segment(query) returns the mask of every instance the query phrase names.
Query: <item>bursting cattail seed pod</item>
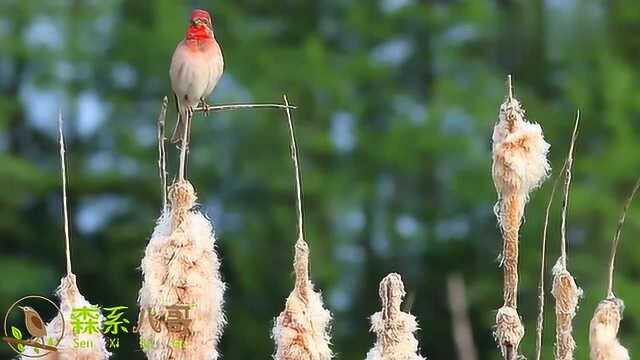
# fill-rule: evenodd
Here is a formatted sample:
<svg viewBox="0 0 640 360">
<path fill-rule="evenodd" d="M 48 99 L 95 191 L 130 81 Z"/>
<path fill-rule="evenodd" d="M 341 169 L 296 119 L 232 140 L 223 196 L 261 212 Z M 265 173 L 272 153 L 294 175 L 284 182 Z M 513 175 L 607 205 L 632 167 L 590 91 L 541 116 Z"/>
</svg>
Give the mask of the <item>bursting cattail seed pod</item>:
<svg viewBox="0 0 640 360">
<path fill-rule="evenodd" d="M 186 180 L 175 182 L 169 190 L 169 198 L 170 206 L 163 211 L 149 242 L 141 266 L 144 277 L 138 300 L 141 314 L 139 329 L 141 341 L 150 344 L 142 347 L 148 359 L 155 360 L 201 359 L 206 360 L 219 358 L 217 345 L 226 321 L 222 310 L 225 287 L 219 272 L 220 263 L 215 250 L 213 228 L 209 220 L 199 211 L 194 209 L 197 198 L 193 186 Z M 183 328 L 171 329 L 168 308 L 172 306 L 178 306 L 187 323 Z"/>
<path fill-rule="evenodd" d="M 295 273 L 295 286 L 286 301 L 285 308 L 276 319 L 272 334 L 276 347 L 275 360 L 328 360 L 332 358 L 330 330 L 331 314 L 323 305 L 321 294 L 315 291 L 309 276 L 309 246 L 304 239 L 302 195 L 302 179 L 294 126 L 287 97 L 284 95 L 289 131 L 291 156 L 295 174 L 295 185 L 297 212 L 298 238 L 295 245 L 294 269 Z"/>
<path fill-rule="evenodd" d="M 622 300 L 615 298 L 609 298 L 600 302 L 596 309 L 590 324 L 589 340 L 590 346 L 590 360 L 630 360 L 629 352 L 618 341 L 617 336 L 621 320 L 624 307 Z"/>
<path fill-rule="evenodd" d="M 552 294 L 556 302 L 555 306 L 556 324 L 556 339 L 555 360 L 569 360 L 573 359 L 573 355 L 576 345 L 572 335 L 573 328 L 572 321 L 576 314 L 579 299 L 582 295 L 582 290 L 576 284 L 575 280 L 567 270 L 564 264 L 559 259 L 552 271 L 553 277 Z"/>
<path fill-rule="evenodd" d="M 374 313 L 371 318 L 371 331 L 375 333 L 377 339 L 373 348 L 368 352 L 366 360 L 422 360 L 426 359 L 419 354 L 419 344 L 414 334 L 418 329 L 418 325 L 415 316 L 401 311 L 400 307 L 405 294 L 404 286 L 399 274 L 391 273 L 384 278 L 380 283 L 379 292 L 382 307 L 381 311 Z"/>
<path fill-rule="evenodd" d="M 550 146 L 544 139 L 541 126 L 525 120 L 525 112 L 518 100 L 513 97 L 511 81 L 511 76 L 508 76 L 508 97 L 500 107 L 498 122 L 495 126 L 492 138 L 492 176 L 498 195 L 495 211 L 503 237 L 502 264 L 504 275 L 504 288 L 503 292 L 504 304 L 496 316 L 496 338 L 504 359 L 516 359 L 518 345 L 524 334 L 524 330 L 517 311 L 519 233 L 525 206 L 528 200 L 530 192 L 537 188 L 549 176 L 550 168 L 547 157 Z"/>
<path fill-rule="evenodd" d="M 286 300 L 285 308 L 276 319 L 272 335 L 276 343 L 276 353 L 273 359 L 280 360 L 327 360 L 332 358 L 330 343 L 329 325 L 331 320 L 331 313 L 323 305 L 321 295 L 314 290 L 308 275 L 308 265 L 309 249 L 307 243 L 300 238 L 295 244 L 295 259 L 294 264 L 296 280 L 294 289 Z"/>
<path fill-rule="evenodd" d="M 504 306 L 497 310 L 496 321 L 495 337 L 500 347 L 503 357 L 508 358 L 516 358 L 516 353 L 525 331 L 517 310 L 509 306 Z"/>
<path fill-rule="evenodd" d="M 49 323 L 46 326 L 48 337 L 55 339 L 61 339 L 56 352 L 50 352 L 42 357 L 42 350 L 39 351 L 34 348 L 27 346 L 21 357 L 22 360 L 32 359 L 36 357 L 46 360 L 100 360 L 107 359 L 112 355 L 107 351 L 105 339 L 100 331 L 81 331 L 75 334 L 71 326 L 72 315 L 73 309 L 88 308 L 95 308 L 96 322 L 96 328 L 100 329 L 104 319 L 99 309 L 88 302 L 82 295 L 77 286 L 75 274 L 69 274 L 61 279 L 61 283 L 57 290 L 57 295 L 60 300 L 60 313 Z M 91 346 L 85 347 L 78 346 L 78 344 L 91 344 Z"/>
</svg>

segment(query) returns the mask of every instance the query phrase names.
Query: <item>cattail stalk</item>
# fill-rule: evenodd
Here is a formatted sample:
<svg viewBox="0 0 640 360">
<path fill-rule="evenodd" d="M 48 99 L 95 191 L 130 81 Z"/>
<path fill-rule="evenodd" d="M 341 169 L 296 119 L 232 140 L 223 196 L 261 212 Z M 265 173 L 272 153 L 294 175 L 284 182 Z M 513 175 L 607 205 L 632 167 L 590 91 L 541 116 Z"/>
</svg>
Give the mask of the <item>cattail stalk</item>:
<svg viewBox="0 0 640 360">
<path fill-rule="evenodd" d="M 309 247 L 304 238 L 303 219 L 302 186 L 301 172 L 298 160 L 299 156 L 295 138 L 295 131 L 289 108 L 288 99 L 284 97 L 289 128 L 291 156 L 295 172 L 295 187 L 297 203 L 298 237 L 295 246 L 294 268 L 295 274 L 295 286 L 286 301 L 285 308 L 275 320 L 272 336 L 276 344 L 276 352 L 273 359 L 280 360 L 328 360 L 332 358 L 332 352 L 330 348 L 330 339 L 329 326 L 331 319 L 331 314 L 323 305 L 320 293 L 315 291 L 309 276 Z"/>
<path fill-rule="evenodd" d="M 166 96 L 163 98 L 161 110 L 158 118 L 157 125 L 158 153 L 158 166 L 159 174 L 161 182 L 162 200 L 163 209 L 167 208 L 167 181 L 166 160 L 165 141 L 166 143 L 165 132 L 165 125 L 166 115 L 168 103 L 168 99 Z"/>
<path fill-rule="evenodd" d="M 637 191 L 640 187 L 640 177 L 636 182 L 632 191 L 625 203 L 622 214 L 618 222 L 615 234 L 612 243 L 611 253 L 609 263 L 607 297 L 599 303 L 590 324 L 589 343 L 590 341 L 590 354 L 591 360 L 629 360 L 630 358 L 627 349 L 622 346 L 617 338 L 619 327 L 624 309 L 624 304 L 622 300 L 616 297 L 613 290 L 616 253 L 627 212 Z"/>
<path fill-rule="evenodd" d="M 186 130 L 182 139 L 180 149 L 178 169 L 178 180 L 182 181 L 186 179 L 187 161 L 189 150 L 191 124 L 194 112 L 202 112 L 206 114 L 213 112 L 231 111 L 235 110 L 252 109 L 284 109 L 288 110 L 297 108 L 288 104 L 271 104 L 267 103 L 261 104 L 247 103 L 249 104 L 231 104 L 215 105 L 203 104 L 193 108 L 191 111 L 187 112 L 185 119 L 182 120 L 186 122 L 185 128 Z"/>
<path fill-rule="evenodd" d="M 400 309 L 404 296 L 406 295 L 403 283 L 399 274 L 391 273 L 381 280 L 379 287 L 379 294 L 381 302 L 381 311 L 377 312 L 371 316 L 371 331 L 376 334 L 376 342 L 373 348 L 368 352 L 366 360 L 423 360 L 426 359 L 419 354 L 419 344 L 414 334 L 418 329 L 418 325 L 415 316 L 404 312 Z"/>
<path fill-rule="evenodd" d="M 582 295 L 582 291 L 577 285 L 573 277 L 567 269 L 566 221 L 572 175 L 571 171 L 574 157 L 574 149 L 579 122 L 579 111 L 574 126 L 565 170 L 563 200 L 561 219 L 561 254 L 553 268 L 553 281 L 552 294 L 555 299 L 556 333 L 555 354 L 555 360 L 572 360 L 576 345 L 572 335 L 573 328 L 572 321 L 575 316 L 579 299 Z"/>
<path fill-rule="evenodd" d="M 544 322 L 545 280 L 544 282 L 546 263 L 546 244 L 548 233 L 548 227 L 551 207 L 552 207 L 554 197 L 563 175 L 566 168 L 567 162 L 565 161 L 559 173 L 554 182 L 548 203 L 546 208 L 541 247 L 541 263 L 539 276 L 540 276 L 538 291 L 538 313 L 536 327 L 536 360 L 541 360 L 542 349 L 543 329 Z"/>
<path fill-rule="evenodd" d="M 518 100 L 513 97 L 513 89 L 510 75 L 508 81 L 508 97 L 500 107 L 499 118 L 493 133 L 493 158 L 492 175 L 498 195 L 498 200 L 495 210 L 502 233 L 503 240 L 502 263 L 504 274 L 503 307 L 499 309 L 496 318 L 496 338 L 503 357 L 509 360 L 516 359 L 520 342 L 525 332 L 517 311 L 519 232 L 525 208 L 530 192 L 537 188 L 548 177 L 550 167 L 546 157 L 550 146 L 544 139 L 540 125 L 526 121 L 524 112 Z"/>
<path fill-rule="evenodd" d="M 76 333 L 71 328 L 71 317 L 74 309 L 83 308 L 95 308 L 82 295 L 78 288 L 75 275 L 72 271 L 71 262 L 69 220 L 67 202 L 67 182 L 64 138 L 63 131 L 63 120 L 61 112 L 58 118 L 59 144 L 59 152 L 61 164 L 63 214 L 65 243 L 65 253 L 67 274 L 61 280 L 56 293 L 60 301 L 60 312 L 50 322 L 46 324 L 47 336 L 55 342 L 59 341 L 56 346 L 58 350 L 54 352 L 43 352 L 43 350 L 28 346 L 24 350 L 21 357 L 22 360 L 37 358 L 48 360 L 65 360 L 69 359 L 94 360 L 108 359 L 111 355 L 107 350 L 105 339 L 100 331 L 92 331 Z M 104 319 L 100 311 L 96 309 L 97 321 L 96 327 L 100 329 Z M 92 347 L 78 347 L 77 343 L 92 344 Z"/>
</svg>

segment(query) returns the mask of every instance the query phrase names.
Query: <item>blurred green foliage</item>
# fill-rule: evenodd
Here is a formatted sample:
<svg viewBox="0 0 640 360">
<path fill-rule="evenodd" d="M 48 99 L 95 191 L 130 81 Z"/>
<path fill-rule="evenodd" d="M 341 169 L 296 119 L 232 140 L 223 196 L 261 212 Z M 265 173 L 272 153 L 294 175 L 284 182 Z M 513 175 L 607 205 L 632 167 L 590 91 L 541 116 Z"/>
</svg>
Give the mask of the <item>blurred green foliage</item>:
<svg viewBox="0 0 640 360">
<path fill-rule="evenodd" d="M 432 1 L 420 0 L 320 1 L 27 0 L 5 0 L 0 3 L 0 265 L 0 310 L 27 293 L 51 296 L 65 270 L 56 130 L 57 110 L 64 112 L 68 145 L 70 211 L 73 215 L 73 266 L 82 292 L 93 304 L 130 306 L 129 319 L 137 319 L 136 300 L 142 276 L 137 268 L 161 207 L 156 165 L 155 122 L 162 98 L 169 93 L 168 66 L 173 49 L 184 33 L 189 10 L 197 6 L 211 10 L 226 60 L 226 73 L 211 99 L 213 103 L 278 101 L 285 92 L 295 105 L 304 176 L 307 239 L 312 249 L 312 276 L 334 315 L 333 340 L 338 359 L 361 359 L 374 341 L 367 318 L 378 309 L 377 282 L 389 271 L 401 272 L 411 300 L 411 310 L 419 319 L 422 352 L 432 359 L 456 359 L 446 292 L 446 277 L 454 272 L 464 274 L 475 341 L 481 359 L 499 359 L 491 334 L 496 310 L 501 304 L 501 276 L 497 259 L 501 244 L 492 209 L 496 197 L 490 175 L 490 135 L 504 94 L 505 74 L 513 74 L 516 94 L 534 121 L 540 122 L 551 145 L 554 170 L 561 166 L 577 108 L 583 112 L 569 212 L 569 267 L 585 292 L 575 324 L 579 360 L 588 357 L 588 322 L 598 301 L 605 295 L 605 273 L 610 241 L 623 200 L 640 171 L 638 144 L 640 136 L 640 71 L 640 3 L 633 1 L 558 0 Z M 269 331 L 294 283 L 291 263 L 296 230 L 292 173 L 284 115 L 274 111 L 243 111 L 195 118 L 190 173 L 203 207 L 215 224 L 225 281 L 230 285 L 225 302 L 229 321 L 220 347 L 226 359 L 267 359 L 274 350 Z M 532 195 L 521 236 L 520 311 L 527 325 L 522 351 L 533 356 L 540 242 L 544 209 L 552 181 Z M 633 206 L 627 220 L 616 269 L 616 293 L 628 302 L 620 338 L 632 351 L 640 349 L 640 206 Z M 143 358 L 133 335 L 122 338 L 113 359 Z M 549 270 L 559 252 L 559 205 L 552 213 Z M 553 343 L 553 301 L 548 295 L 544 358 L 551 359 Z M 11 356 L 8 347 L 0 345 L 1 356 Z M 175 164 L 175 151 L 171 149 L 170 164 Z"/>
</svg>

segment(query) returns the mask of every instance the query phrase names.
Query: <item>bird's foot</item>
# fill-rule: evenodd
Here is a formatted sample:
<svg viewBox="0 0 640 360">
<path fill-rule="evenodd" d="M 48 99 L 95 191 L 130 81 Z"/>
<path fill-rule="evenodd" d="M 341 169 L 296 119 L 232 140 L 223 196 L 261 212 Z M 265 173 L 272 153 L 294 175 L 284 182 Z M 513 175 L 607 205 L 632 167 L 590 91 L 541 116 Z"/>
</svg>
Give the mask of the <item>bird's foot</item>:
<svg viewBox="0 0 640 360">
<path fill-rule="evenodd" d="M 209 108 L 210 106 L 207 101 L 206 98 L 201 98 L 199 106 L 202 110 L 205 116 L 208 116 L 209 114 Z"/>
</svg>

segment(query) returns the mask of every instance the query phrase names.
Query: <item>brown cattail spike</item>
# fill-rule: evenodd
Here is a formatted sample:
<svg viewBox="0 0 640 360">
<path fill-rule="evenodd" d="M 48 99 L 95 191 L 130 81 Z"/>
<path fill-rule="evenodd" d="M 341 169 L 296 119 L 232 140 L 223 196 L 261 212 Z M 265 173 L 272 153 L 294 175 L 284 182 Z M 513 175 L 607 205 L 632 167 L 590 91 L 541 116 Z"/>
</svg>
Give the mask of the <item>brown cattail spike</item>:
<svg viewBox="0 0 640 360">
<path fill-rule="evenodd" d="M 419 354 L 418 347 L 418 342 L 414 335 L 418 329 L 418 325 L 414 316 L 408 313 L 403 312 L 400 307 L 403 299 L 406 294 L 404 288 L 400 275 L 395 273 L 391 273 L 384 278 L 380 283 L 379 290 L 379 294 L 381 302 L 381 311 L 374 314 L 371 318 L 371 331 L 376 334 L 377 340 L 373 348 L 368 352 L 366 360 L 423 360 L 424 358 Z"/>
<path fill-rule="evenodd" d="M 541 127 L 537 124 L 526 121 L 525 113 L 518 100 L 513 97 L 511 77 L 508 77 L 508 97 L 500 107 L 499 118 L 493 133 L 493 156 L 492 175 L 498 195 L 495 211 L 502 233 L 503 242 L 502 263 L 504 274 L 504 288 L 503 293 L 504 305 L 497 313 L 496 337 L 505 359 L 515 359 L 517 355 L 517 347 L 524 333 L 517 311 L 518 266 L 519 248 L 519 231 L 530 192 L 537 188 L 548 177 L 550 167 L 546 157 L 550 146 L 544 139 Z"/>
</svg>

